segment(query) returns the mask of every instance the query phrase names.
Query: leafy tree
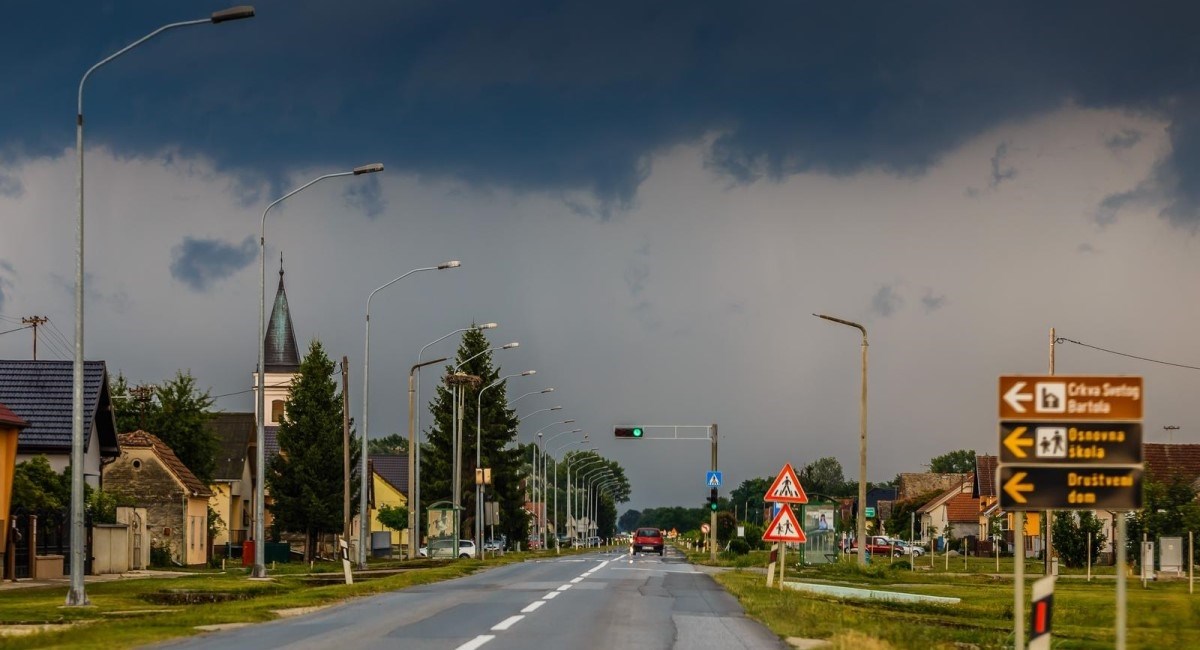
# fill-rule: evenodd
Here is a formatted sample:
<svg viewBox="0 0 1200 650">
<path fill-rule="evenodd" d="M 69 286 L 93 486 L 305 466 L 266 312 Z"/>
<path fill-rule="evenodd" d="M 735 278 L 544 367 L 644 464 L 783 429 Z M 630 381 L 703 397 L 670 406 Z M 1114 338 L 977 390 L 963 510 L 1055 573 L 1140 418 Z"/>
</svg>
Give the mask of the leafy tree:
<svg viewBox="0 0 1200 650">
<path fill-rule="evenodd" d="M 338 393 L 334 375 L 335 368 L 319 341 L 314 340 L 301 363 L 299 374 L 295 379 L 278 428 L 279 453 L 268 463 L 267 483 L 274 503 L 271 508 L 278 528 L 304 533 L 306 537 L 305 560 L 312 560 L 320 533 L 341 530 L 343 523 L 343 448 L 342 395 Z M 351 432 L 351 468 L 358 468 L 358 446 Z M 352 474 L 351 504 L 358 501 L 358 482 Z"/>
<path fill-rule="evenodd" d="M 13 479 L 12 507 L 32 511 L 62 511 L 70 506 L 70 475 L 56 473 L 50 466 L 45 455 L 37 455 L 30 459 L 16 464 Z"/>
<path fill-rule="evenodd" d="M 510 540 L 525 540 L 528 535 L 528 514 L 524 509 L 525 496 L 522 483 L 527 475 L 528 453 L 523 459 L 520 448 L 511 444 L 516 439 L 518 419 L 515 412 L 507 408 L 506 381 L 482 393 L 482 465 L 491 469 L 493 483 L 485 490 L 485 498 L 500 502 L 500 532 Z M 453 426 L 452 393 L 445 384 L 438 386 L 437 394 L 430 406 L 433 421 L 422 449 L 421 460 L 422 500 L 427 504 L 452 498 Z M 473 530 L 475 503 L 474 479 L 475 471 L 477 389 L 467 388 L 462 417 L 463 433 L 461 456 L 462 475 L 458 477 L 462 496 L 460 530 L 465 537 Z M 479 377 L 483 388 L 500 377 L 499 367 L 493 367 L 489 342 L 481 329 L 472 329 L 463 334 L 454 364 L 445 367 L 448 374 L 461 363 L 459 372 Z"/>
<path fill-rule="evenodd" d="M 963 474 L 975 472 L 975 450 L 957 450 L 932 458 L 929 467 L 931 472 L 938 473 L 956 473 Z"/>
<path fill-rule="evenodd" d="M 744 519 L 760 522 L 764 506 L 764 497 L 770 488 L 773 477 L 760 477 L 745 480 L 730 493 L 729 499 Z"/>
<path fill-rule="evenodd" d="M 379 438 L 368 439 L 368 451 L 370 455 L 406 455 L 408 451 L 408 440 L 406 434 L 396 433 Z"/>
<path fill-rule="evenodd" d="M 1144 533 L 1152 540 L 1165 536 L 1175 536 L 1186 537 L 1189 530 L 1200 530 L 1200 503 L 1196 502 L 1197 492 L 1185 478 L 1179 476 L 1157 477 L 1148 475 L 1143 484 L 1143 508 L 1130 516 L 1127 521 L 1127 556 L 1140 562 L 1140 544 Z M 1057 536 L 1054 541 L 1057 547 Z"/>
<path fill-rule="evenodd" d="M 409 515 L 408 508 L 404 506 L 398 506 L 382 505 L 379 510 L 378 518 L 383 525 L 392 530 L 397 531 L 402 531 L 408 529 L 408 519 Z"/>
<path fill-rule="evenodd" d="M 844 496 L 857 491 L 857 482 L 852 486 L 848 485 L 845 478 L 843 469 L 839 461 L 833 457 L 823 457 L 804 466 L 798 476 L 802 485 L 807 492 L 835 496 Z"/>
<path fill-rule="evenodd" d="M 636 528 L 641 517 L 642 513 L 636 510 L 630 509 L 625 512 L 618 520 L 618 525 L 621 530 L 629 532 Z"/>
<path fill-rule="evenodd" d="M 202 483 L 209 484 L 215 467 L 219 444 L 216 434 L 205 425 L 214 416 L 211 410 L 213 402 L 208 390 L 200 391 L 190 372 L 177 371 L 175 378 L 155 388 L 154 395 L 158 403 L 157 409 L 148 414 L 149 431 L 166 443 Z"/>
<path fill-rule="evenodd" d="M 1106 538 L 1102 531 L 1103 526 L 1091 511 L 1067 512 L 1055 512 L 1053 524 L 1053 539 L 1054 551 L 1067 567 L 1076 568 L 1085 566 L 1088 558 L 1088 534 L 1091 533 L 1091 543 L 1090 556 L 1094 562 Z"/>
</svg>

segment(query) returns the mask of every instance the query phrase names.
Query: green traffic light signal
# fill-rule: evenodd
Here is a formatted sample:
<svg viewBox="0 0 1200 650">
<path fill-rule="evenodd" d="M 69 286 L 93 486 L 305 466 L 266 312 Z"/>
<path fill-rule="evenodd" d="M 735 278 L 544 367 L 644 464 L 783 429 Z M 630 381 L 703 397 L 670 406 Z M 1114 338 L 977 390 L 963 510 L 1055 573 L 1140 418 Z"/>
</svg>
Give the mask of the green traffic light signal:
<svg viewBox="0 0 1200 650">
<path fill-rule="evenodd" d="M 614 429 L 614 435 L 619 438 L 642 438 L 644 434 L 644 430 L 642 427 L 626 426 L 616 426 Z"/>
<path fill-rule="evenodd" d="M 632 430 L 632 437 L 639 438 L 643 436 L 643 429 L 640 427 L 634 427 Z"/>
<path fill-rule="evenodd" d="M 710 503 L 710 510 L 715 512 L 716 511 L 717 511 L 719 506 L 717 502 L 714 502 Z"/>
</svg>

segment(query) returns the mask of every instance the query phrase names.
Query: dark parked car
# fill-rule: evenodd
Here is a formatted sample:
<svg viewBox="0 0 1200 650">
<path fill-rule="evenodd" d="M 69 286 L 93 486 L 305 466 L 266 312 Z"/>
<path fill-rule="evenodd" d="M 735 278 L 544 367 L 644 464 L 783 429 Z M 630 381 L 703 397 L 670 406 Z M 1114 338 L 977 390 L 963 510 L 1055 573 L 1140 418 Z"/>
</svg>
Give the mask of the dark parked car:
<svg viewBox="0 0 1200 650">
<path fill-rule="evenodd" d="M 664 555 L 664 540 L 661 530 L 654 528 L 640 528 L 635 531 L 632 541 L 631 548 L 631 554 L 636 554 L 642 552 L 655 552 L 660 556 Z"/>
</svg>

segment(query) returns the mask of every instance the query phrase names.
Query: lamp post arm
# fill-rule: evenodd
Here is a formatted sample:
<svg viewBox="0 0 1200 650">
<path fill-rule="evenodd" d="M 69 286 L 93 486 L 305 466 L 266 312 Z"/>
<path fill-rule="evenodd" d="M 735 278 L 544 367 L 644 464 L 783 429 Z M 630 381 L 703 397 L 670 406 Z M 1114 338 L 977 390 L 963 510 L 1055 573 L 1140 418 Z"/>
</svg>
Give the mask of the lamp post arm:
<svg viewBox="0 0 1200 650">
<path fill-rule="evenodd" d="M 211 23 L 211 18 L 171 23 L 160 27 L 127 45 L 123 48 L 103 59 L 90 67 L 81 78 L 78 89 L 77 108 L 77 123 L 82 124 L 83 89 L 86 81 L 94 71 L 143 43 L 164 32 L 172 29 L 187 26 Z"/>
</svg>

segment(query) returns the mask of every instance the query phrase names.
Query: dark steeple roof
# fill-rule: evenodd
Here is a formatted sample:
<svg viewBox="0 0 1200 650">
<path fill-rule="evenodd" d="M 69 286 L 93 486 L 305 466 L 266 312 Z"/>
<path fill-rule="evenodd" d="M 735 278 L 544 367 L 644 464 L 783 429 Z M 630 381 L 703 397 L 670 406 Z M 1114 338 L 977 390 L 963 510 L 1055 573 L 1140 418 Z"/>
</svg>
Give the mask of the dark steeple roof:
<svg viewBox="0 0 1200 650">
<path fill-rule="evenodd" d="M 265 345 L 265 372 L 290 373 L 299 372 L 300 360 L 283 280 L 284 273 L 281 257 L 280 277 L 277 292 L 266 332 Z"/>
</svg>

